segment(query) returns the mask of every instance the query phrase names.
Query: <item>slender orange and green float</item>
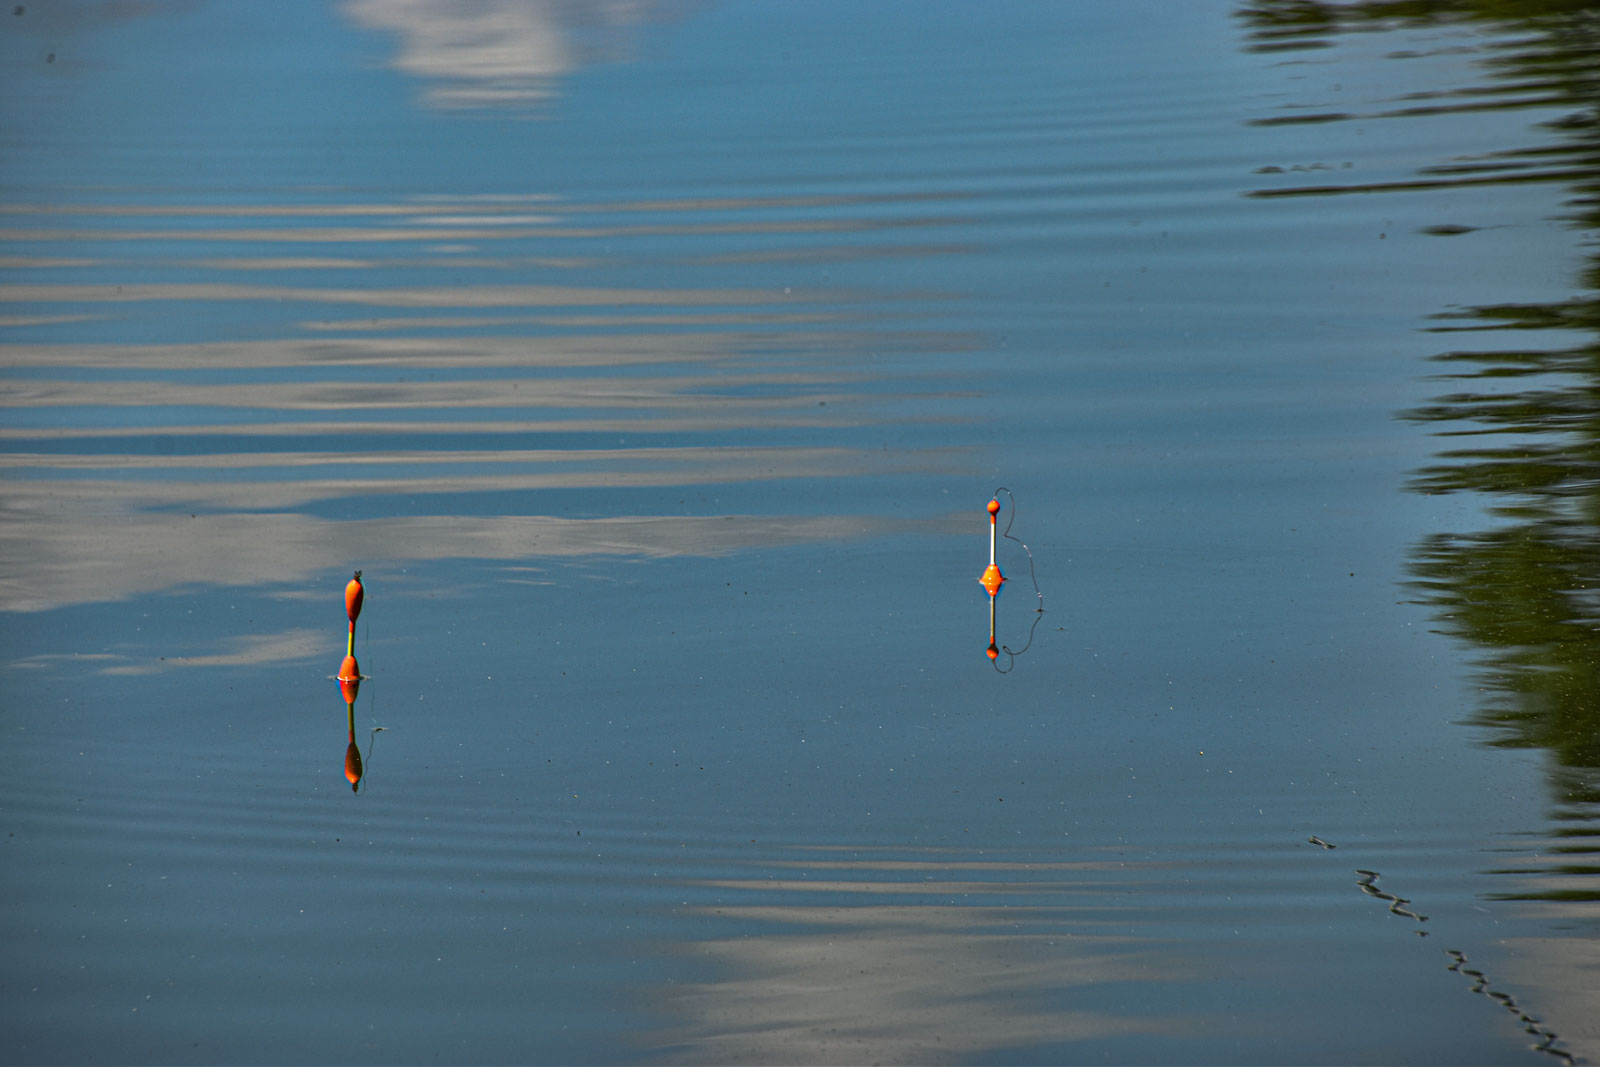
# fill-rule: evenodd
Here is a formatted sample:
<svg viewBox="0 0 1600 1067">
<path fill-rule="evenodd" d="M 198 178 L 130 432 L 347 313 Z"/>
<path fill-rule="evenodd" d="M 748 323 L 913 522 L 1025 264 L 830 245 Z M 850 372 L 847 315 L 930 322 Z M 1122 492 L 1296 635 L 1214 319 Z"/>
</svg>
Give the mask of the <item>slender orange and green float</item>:
<svg viewBox="0 0 1600 1067">
<path fill-rule="evenodd" d="M 337 678 L 341 692 L 347 704 L 349 738 L 345 758 L 345 776 L 356 792 L 363 773 L 362 761 L 355 737 L 355 725 L 354 704 L 357 698 L 361 677 L 360 669 L 354 653 L 356 623 L 364 600 L 364 588 L 361 582 L 361 570 L 356 570 L 345 590 L 345 602 L 349 624 L 346 653 Z"/>
<path fill-rule="evenodd" d="M 990 660 L 998 660 L 999 650 L 996 640 L 996 621 L 995 600 L 1006 579 L 996 563 L 997 514 L 1001 506 L 997 498 L 990 500 L 987 506 L 990 526 L 990 536 L 989 540 L 990 556 L 989 563 L 979 580 L 990 596 L 990 640 L 986 652 Z"/>
<path fill-rule="evenodd" d="M 348 702 L 353 704 L 358 688 L 361 675 L 354 653 L 356 622 L 359 616 L 364 598 L 364 588 L 361 582 L 362 571 L 356 570 L 345 590 L 345 602 L 349 624 L 346 655 L 341 666 L 338 679 Z"/>
</svg>

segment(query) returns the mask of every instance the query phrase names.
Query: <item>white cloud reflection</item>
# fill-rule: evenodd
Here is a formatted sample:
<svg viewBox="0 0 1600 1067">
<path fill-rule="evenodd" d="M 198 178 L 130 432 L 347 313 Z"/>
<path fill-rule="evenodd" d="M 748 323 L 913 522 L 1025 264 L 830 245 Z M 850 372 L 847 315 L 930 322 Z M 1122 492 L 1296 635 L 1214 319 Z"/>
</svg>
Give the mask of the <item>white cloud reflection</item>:
<svg viewBox="0 0 1600 1067">
<path fill-rule="evenodd" d="M 961 907 L 912 908 L 782 909 L 759 915 L 733 915 L 773 923 L 837 922 L 833 937 L 815 933 L 728 939 L 703 946 L 707 955 L 738 972 L 738 980 L 690 986 L 670 997 L 671 1006 L 693 1020 L 685 1029 L 666 1036 L 669 1043 L 687 1045 L 684 1063 L 961 1063 L 986 1053 L 1138 1034 L 1183 1034 L 1188 1028 L 1181 1020 L 1124 1016 L 1090 1010 L 1059 1010 L 1047 1006 L 1045 993 L 1071 985 L 1144 982 L 1177 978 L 1152 950 L 1139 951 L 1114 938 L 1078 937 L 1065 952 L 1042 952 L 1031 937 L 983 931 L 983 923 L 1017 922 L 1021 915 Z"/>
<path fill-rule="evenodd" d="M 87 653 L 52 653 L 30 656 L 3 664 L 7 669 L 32 671 L 65 668 L 80 672 L 87 667 L 106 675 L 142 675 L 186 667 L 233 667 L 309 661 L 326 655 L 327 637 L 325 632 L 301 628 L 275 633 L 238 635 L 221 639 L 226 651 L 191 656 L 133 657 L 119 652 Z"/>
<path fill-rule="evenodd" d="M 302 628 L 279 633 L 239 635 L 225 639 L 227 651 L 191 656 L 165 656 L 153 661 L 146 660 L 121 663 L 104 667 L 101 672 L 110 675 L 135 675 L 156 673 L 163 670 L 187 667 L 219 667 L 258 666 L 273 663 L 304 662 L 326 656 L 328 643 L 326 632 Z"/>
<path fill-rule="evenodd" d="M 28 566 L 0 571 L 0 611 L 37 611 L 71 604 L 116 601 L 139 594 L 198 584 L 245 587 L 304 582 L 326 571 L 331 561 L 359 559 L 372 568 L 383 563 L 447 558 L 517 560 L 587 556 L 716 556 L 747 548 L 878 535 L 928 528 L 930 523 L 868 516 L 627 516 L 573 520 L 549 516 L 428 516 L 334 522 L 293 513 L 197 515 L 110 510 L 104 500 L 85 500 L 81 514 L 26 510 L 8 505 L 0 516 L 0 555 L 26 561 Z"/>
<path fill-rule="evenodd" d="M 614 243 L 689 234 L 782 252 L 788 236 L 926 226 L 925 216 L 874 210 L 883 197 L 804 196 L 569 203 L 538 193 L 519 196 L 438 195 L 395 202 L 15 203 L 0 205 L 1 239 L 29 249 L 18 278 L 0 287 L 0 480 L 0 611 L 24 612 L 119 600 L 189 585 L 292 588 L 346 558 L 368 564 L 454 559 L 534 560 L 583 555 L 718 555 L 744 548 L 945 528 L 943 519 L 805 513 L 817 500 L 793 510 L 776 485 L 947 473 L 966 464 L 952 449 L 894 443 L 904 425 L 952 419 L 936 357 L 967 350 L 972 342 L 867 310 L 867 293 L 812 275 L 810 286 L 674 270 L 672 287 L 614 283 L 633 277 L 589 269 L 633 254 Z M 523 86 L 529 93 L 585 56 L 607 55 L 609 32 L 680 8 L 643 4 L 351 2 L 351 18 L 402 32 L 405 69 L 442 81 L 451 100 L 483 99 L 458 88 Z M 142 246 L 139 274 L 126 276 L 131 260 L 97 259 L 99 274 L 59 276 L 61 266 L 100 256 L 108 241 Z M 885 372 L 908 354 L 930 355 L 928 375 Z M 586 518 L 526 513 L 565 505 L 582 492 Z M 445 241 L 482 244 L 469 258 L 440 256 Z M 642 514 L 667 499 L 672 514 Z"/>
<path fill-rule="evenodd" d="M 1129 1015 L 1094 1008 L 1070 991 L 1118 983 L 1191 982 L 1203 976 L 1202 962 L 1173 942 L 1128 936 L 1107 929 L 1103 893 L 1120 888 L 1091 873 L 1108 867 L 1094 862 L 1029 866 L 1003 863 L 930 861 L 896 864 L 824 861 L 786 865 L 823 876 L 819 880 L 755 878 L 694 883 L 751 898 L 776 897 L 774 904 L 752 903 L 704 909 L 699 913 L 741 928 L 732 936 L 696 943 L 688 950 L 710 961 L 723 978 L 676 987 L 662 995 L 662 1007 L 681 1021 L 649 1037 L 667 1061 L 701 1063 L 960 1063 L 1033 1048 L 1143 1034 L 1180 1036 L 1194 1031 L 1197 1020 L 1156 1013 Z M 997 903 L 944 903 L 986 897 Z M 1138 874 L 1119 863 L 1121 876 Z"/>
<path fill-rule="evenodd" d="M 678 14 L 684 5 L 633 0 L 351 0 L 344 5 L 345 14 L 363 28 L 392 32 L 399 38 L 399 48 L 391 62 L 396 69 L 424 81 L 423 102 L 434 108 L 527 107 L 542 103 L 556 93 L 561 80 L 585 64 L 622 58 L 629 54 L 631 33 L 643 23 Z"/>
</svg>

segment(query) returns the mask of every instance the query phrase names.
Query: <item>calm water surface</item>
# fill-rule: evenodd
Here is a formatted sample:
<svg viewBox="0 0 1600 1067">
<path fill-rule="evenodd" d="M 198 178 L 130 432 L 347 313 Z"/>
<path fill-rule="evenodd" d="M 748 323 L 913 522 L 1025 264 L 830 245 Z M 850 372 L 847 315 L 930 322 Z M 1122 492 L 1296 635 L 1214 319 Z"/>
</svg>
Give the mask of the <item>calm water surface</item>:
<svg viewBox="0 0 1600 1067">
<path fill-rule="evenodd" d="M 1344 4 L 1020 4 L 478 3 L 358 0 L 328 4 L 27 2 L 0 15 L 0 758 L 5 1062 L 709 1062 L 1548 1063 L 1600 1060 L 1600 672 L 1595 387 L 1600 176 L 1600 12 L 1591 4 Z M 340 591 L 358 567 L 367 591 L 354 648 L 365 676 L 352 710 L 335 682 L 348 631 Z M 1001 486 L 1000 593 L 991 663 L 987 503 Z"/>
</svg>

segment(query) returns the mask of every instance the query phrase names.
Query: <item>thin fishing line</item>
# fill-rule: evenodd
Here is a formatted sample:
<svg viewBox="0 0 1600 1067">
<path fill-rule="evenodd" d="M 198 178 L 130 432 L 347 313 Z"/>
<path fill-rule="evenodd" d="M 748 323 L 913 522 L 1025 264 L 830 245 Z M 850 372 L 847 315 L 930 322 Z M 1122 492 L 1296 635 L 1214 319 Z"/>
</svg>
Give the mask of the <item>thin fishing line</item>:
<svg viewBox="0 0 1600 1067">
<path fill-rule="evenodd" d="M 1021 649 L 1012 649 L 1009 645 L 1002 643 L 999 648 L 1008 655 L 1008 662 L 1006 668 L 1001 668 L 996 660 L 993 666 L 998 673 L 1009 673 L 1014 666 L 1016 656 L 1026 652 L 1031 645 L 1035 632 L 1044 612 L 1042 608 L 1036 610 L 1034 622 L 1030 628 L 1028 640 Z"/>
<path fill-rule="evenodd" d="M 1019 544 L 1029 559 L 1030 573 L 1038 603 L 1027 641 L 1020 649 L 1013 649 L 1008 645 L 1003 643 L 999 646 L 1008 656 L 1007 666 L 1002 668 L 996 660 L 993 665 L 998 673 L 1008 673 L 1014 668 L 1016 656 L 1025 652 L 1029 649 L 1044 611 L 1044 599 L 1037 580 L 1034 558 L 1025 542 L 1011 534 L 1010 530 L 1016 518 L 1017 508 L 1014 493 L 1006 487 L 998 487 L 993 495 L 996 499 L 1001 492 L 1005 493 L 1010 503 L 1007 525 L 1002 536 Z"/>
<path fill-rule="evenodd" d="M 371 631 L 372 627 L 370 618 L 365 628 L 364 649 L 363 655 L 368 658 L 369 663 L 371 663 Z M 368 711 L 370 720 L 376 722 L 375 705 L 375 692 L 369 691 Z"/>
<path fill-rule="evenodd" d="M 363 786 L 367 783 L 375 747 L 376 734 L 386 729 L 376 725 L 375 696 L 375 689 L 369 689 L 368 712 L 370 729 L 369 736 L 369 745 L 364 765 Z M 371 620 L 370 616 L 364 629 L 365 635 L 363 639 L 363 654 L 371 665 Z"/>
<path fill-rule="evenodd" d="M 993 493 L 996 497 L 1003 492 L 1007 495 L 1011 505 L 1008 515 L 1008 523 L 1002 536 L 1019 544 L 1023 549 L 1029 561 L 1030 569 L 1030 575 L 1038 601 L 1037 611 L 1044 612 L 1044 599 L 1037 581 L 1034 559 L 1028 546 L 1018 538 L 1012 535 L 1010 531 L 1016 517 L 1017 507 L 1014 494 L 1008 488 L 1001 486 Z"/>
</svg>

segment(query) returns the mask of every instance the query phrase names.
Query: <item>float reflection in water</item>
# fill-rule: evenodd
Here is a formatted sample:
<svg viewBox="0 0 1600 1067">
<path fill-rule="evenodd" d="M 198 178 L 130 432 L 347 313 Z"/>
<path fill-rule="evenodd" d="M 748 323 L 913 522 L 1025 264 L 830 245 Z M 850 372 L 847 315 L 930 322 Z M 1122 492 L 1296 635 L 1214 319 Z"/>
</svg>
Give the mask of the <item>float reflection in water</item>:
<svg viewBox="0 0 1600 1067">
<path fill-rule="evenodd" d="M 347 640 L 347 650 L 337 678 L 341 693 L 347 705 L 348 723 L 348 742 L 345 757 L 345 775 L 354 792 L 358 790 L 363 774 L 363 761 L 356 741 L 354 707 L 362 677 L 354 651 L 356 625 L 364 600 L 364 587 L 361 581 L 362 572 L 357 569 L 345 589 L 345 601 L 349 625 Z"/>
<path fill-rule="evenodd" d="M 1026 544 L 1010 533 L 1016 514 L 1015 498 L 1009 489 L 1000 486 L 987 506 L 990 526 L 989 563 L 979 579 L 989 596 L 989 642 L 985 652 L 999 673 L 1008 673 L 1014 666 L 1015 657 L 1028 651 L 1044 611 L 1042 593 L 1039 589 L 1031 553 Z M 997 496 L 1004 492 L 1012 503 L 1006 530 L 1001 536 L 1018 543 L 1027 555 L 1037 601 L 1033 622 L 1029 629 L 1027 641 L 1020 648 L 1014 649 L 997 641 L 997 603 L 1004 584 L 1007 580 L 997 562 L 997 516 L 1001 506 Z M 1008 656 L 1004 667 L 1000 665 L 999 658 L 1002 651 Z"/>
</svg>

